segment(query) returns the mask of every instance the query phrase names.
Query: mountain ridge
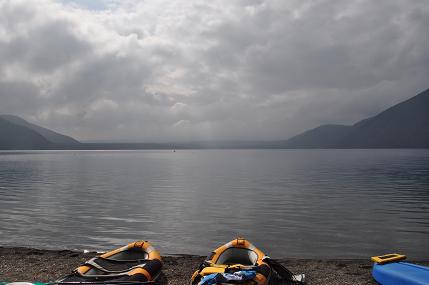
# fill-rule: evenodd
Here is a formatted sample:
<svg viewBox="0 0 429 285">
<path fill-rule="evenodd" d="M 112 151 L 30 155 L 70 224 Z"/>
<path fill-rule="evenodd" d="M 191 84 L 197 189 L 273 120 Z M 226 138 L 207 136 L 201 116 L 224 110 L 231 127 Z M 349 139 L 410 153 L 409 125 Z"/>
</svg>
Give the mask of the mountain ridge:
<svg viewBox="0 0 429 285">
<path fill-rule="evenodd" d="M 269 141 L 219 141 L 178 143 L 180 142 L 160 143 L 112 143 L 104 142 L 82 143 L 73 138 L 31 123 L 17 116 L 11 115 L 0 115 L 0 149 L 6 150 L 21 149 L 64 149 L 89 150 L 104 149 L 108 150 L 133 149 L 208 149 L 212 148 L 223 149 L 276 149 L 299 148 L 429 148 L 429 89 L 409 99 L 395 105 L 374 116 L 359 121 L 352 125 L 331 124 L 319 126 L 313 129 L 308 130 L 287 140 Z"/>
<path fill-rule="evenodd" d="M 81 143 L 71 137 L 63 135 L 48 129 L 28 122 L 20 117 L 12 115 L 0 115 L 0 149 L 7 150 L 15 150 L 38 149 L 46 150 L 51 149 L 67 149 L 80 147 Z"/>
<path fill-rule="evenodd" d="M 429 89 L 409 99 L 395 105 L 385 110 L 374 116 L 359 121 L 352 125 L 323 125 L 306 131 L 291 138 L 286 141 L 284 146 L 288 148 L 429 148 Z"/>
<path fill-rule="evenodd" d="M 1 118 L 17 125 L 23 126 L 28 128 L 38 133 L 53 144 L 62 145 L 72 145 L 79 144 L 80 142 L 69 136 L 64 135 L 46 128 L 33 124 L 17 116 L 8 114 L 6 115 L 0 115 L 0 119 Z"/>
<path fill-rule="evenodd" d="M 8 150 L 25 149 L 48 149 L 54 146 L 47 140 L 43 136 L 31 129 L 15 124 L 4 119 L 0 118 L 0 149 Z"/>
</svg>

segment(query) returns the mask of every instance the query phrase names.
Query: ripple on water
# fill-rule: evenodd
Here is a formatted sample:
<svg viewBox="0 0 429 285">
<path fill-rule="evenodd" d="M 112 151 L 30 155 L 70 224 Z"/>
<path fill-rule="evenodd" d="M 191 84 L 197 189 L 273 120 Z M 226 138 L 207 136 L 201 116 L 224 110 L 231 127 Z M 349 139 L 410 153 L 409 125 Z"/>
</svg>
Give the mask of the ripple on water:
<svg viewBox="0 0 429 285">
<path fill-rule="evenodd" d="M 152 240 L 164 253 L 182 253 L 205 254 L 213 248 L 237 235 L 243 235 L 274 256 L 352 258 L 366 258 L 370 255 L 400 250 L 414 258 L 426 258 L 429 254 L 427 243 L 429 236 L 429 151 L 422 150 L 190 150 L 173 153 L 169 151 L 65 152 L 0 152 L 0 244 L 54 248 L 105 250 L 139 239 Z"/>
</svg>

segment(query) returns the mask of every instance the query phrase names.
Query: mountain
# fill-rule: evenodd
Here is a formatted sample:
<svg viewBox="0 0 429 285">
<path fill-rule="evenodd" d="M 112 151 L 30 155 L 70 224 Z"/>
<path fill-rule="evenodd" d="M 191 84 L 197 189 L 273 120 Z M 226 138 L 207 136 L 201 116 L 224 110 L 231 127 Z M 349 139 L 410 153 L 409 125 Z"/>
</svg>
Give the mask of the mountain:
<svg viewBox="0 0 429 285">
<path fill-rule="evenodd" d="M 68 136 L 63 135 L 45 128 L 30 123 L 19 117 L 11 115 L 0 115 L 0 149 L 56 149 L 75 148 L 80 146 L 80 142 Z"/>
<path fill-rule="evenodd" d="M 329 148 L 336 144 L 340 139 L 345 137 L 349 132 L 352 127 L 351 126 L 337 125 L 323 125 L 314 129 L 306 131 L 303 133 L 293 137 L 286 141 L 286 146 L 290 147 L 309 148 Z"/>
<path fill-rule="evenodd" d="M 76 140 L 69 136 L 66 136 L 53 131 L 34 124 L 30 123 L 23 119 L 17 116 L 9 115 L 0 115 L 0 118 L 4 119 L 10 122 L 21 126 L 26 127 L 35 131 L 41 135 L 46 139 L 52 143 L 65 146 L 66 145 L 72 145 L 79 144 L 79 141 Z"/>
<path fill-rule="evenodd" d="M 284 146 L 288 148 L 429 148 L 429 89 L 372 117 L 362 120 L 351 126 L 339 125 L 323 125 L 293 137 L 286 141 Z"/>
<path fill-rule="evenodd" d="M 52 143 L 51 143 L 41 135 L 34 131 L 28 128 L 14 124 L 4 119 L 0 118 L 0 149 L 44 149 L 52 147 Z"/>
<path fill-rule="evenodd" d="M 323 125 L 300 134 L 285 141 L 275 141 L 231 142 L 227 141 L 211 142 L 165 143 L 82 143 L 72 138 L 28 122 L 19 117 L 10 115 L 0 115 L 0 149 L 176 149 L 199 148 L 429 148 L 429 89 L 372 117 L 360 121 L 351 126 L 343 125 Z"/>
</svg>

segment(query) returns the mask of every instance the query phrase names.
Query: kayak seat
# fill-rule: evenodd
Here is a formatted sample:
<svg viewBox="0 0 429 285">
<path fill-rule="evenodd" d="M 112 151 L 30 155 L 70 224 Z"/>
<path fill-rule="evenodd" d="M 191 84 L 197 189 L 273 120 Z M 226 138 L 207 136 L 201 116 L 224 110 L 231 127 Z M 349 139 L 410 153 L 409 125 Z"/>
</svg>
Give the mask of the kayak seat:
<svg viewBox="0 0 429 285">
<path fill-rule="evenodd" d="M 245 248 L 241 248 L 231 247 L 222 252 L 218 258 L 215 264 L 223 264 L 227 265 L 238 264 L 249 266 L 251 266 L 255 265 L 258 259 L 258 255 L 253 251 Z"/>
</svg>

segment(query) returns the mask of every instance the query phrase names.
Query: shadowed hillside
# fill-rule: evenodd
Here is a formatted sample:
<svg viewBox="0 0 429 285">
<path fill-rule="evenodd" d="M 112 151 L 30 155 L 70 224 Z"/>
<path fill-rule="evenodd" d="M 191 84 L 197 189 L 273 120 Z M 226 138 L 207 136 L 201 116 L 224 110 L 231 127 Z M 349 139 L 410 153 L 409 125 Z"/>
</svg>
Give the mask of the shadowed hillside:
<svg viewBox="0 0 429 285">
<path fill-rule="evenodd" d="M 361 121 L 351 126 L 337 125 L 323 125 L 293 137 L 285 142 L 285 147 L 292 148 L 429 148 L 429 89 L 410 99 L 396 105 L 388 109 L 373 117 Z"/>
<path fill-rule="evenodd" d="M 34 131 L 30 129 L 10 122 L 4 119 L 0 118 L 0 149 L 47 149 L 53 147 L 53 144 L 46 139 L 41 135 Z"/>
<path fill-rule="evenodd" d="M 66 136 L 50 130 L 28 122 L 25 120 L 17 116 L 9 115 L 0 115 L 0 118 L 4 119 L 10 122 L 21 126 L 26 127 L 40 134 L 41 135 L 50 142 L 54 144 L 61 145 L 72 145 L 79 144 L 79 142 L 71 137 L 70 136 Z"/>
<path fill-rule="evenodd" d="M 63 135 L 45 128 L 32 124 L 19 117 L 11 115 L 0 115 L 0 149 L 59 149 L 78 148 L 81 144 L 76 140 L 68 136 Z"/>
</svg>

